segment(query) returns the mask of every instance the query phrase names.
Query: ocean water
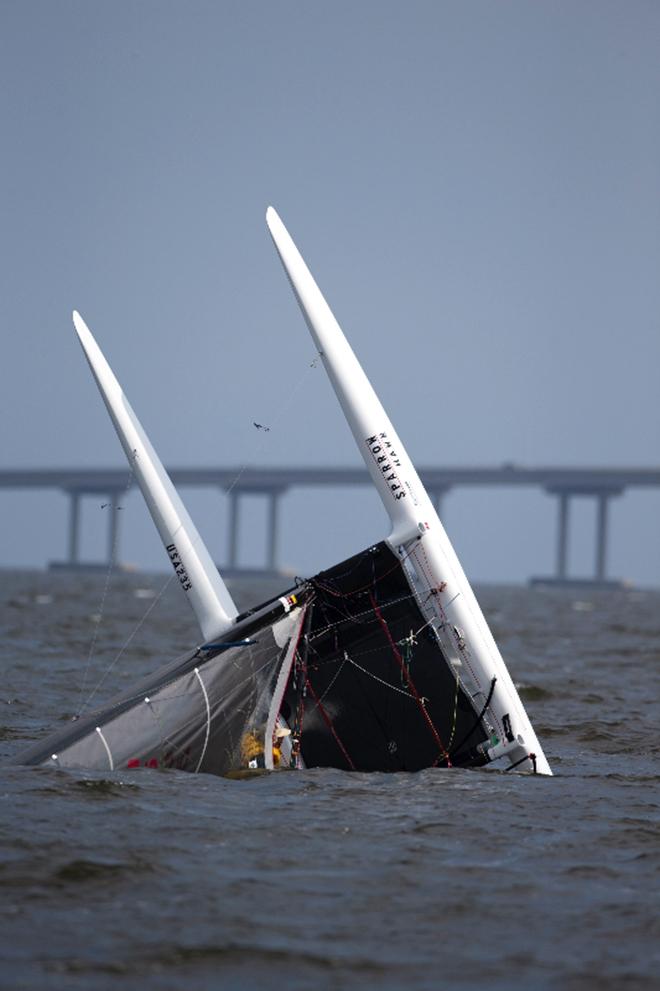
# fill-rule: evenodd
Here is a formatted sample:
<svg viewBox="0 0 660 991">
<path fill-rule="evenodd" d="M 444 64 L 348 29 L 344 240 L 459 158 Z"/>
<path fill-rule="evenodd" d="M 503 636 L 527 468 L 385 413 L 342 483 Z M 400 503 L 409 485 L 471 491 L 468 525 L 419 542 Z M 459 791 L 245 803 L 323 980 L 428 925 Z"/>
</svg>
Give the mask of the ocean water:
<svg viewBox="0 0 660 991">
<path fill-rule="evenodd" d="M 26 768 L 11 764 L 18 751 L 76 713 L 83 702 L 99 703 L 124 685 L 188 649 L 198 636 L 176 584 L 162 576 L 116 575 L 106 589 L 105 576 L 0 572 L 2 675 L 0 698 L 0 988 L 10 991 L 132 989 L 437 989 L 632 989 L 660 987 L 660 592 L 630 590 L 602 592 L 493 587 L 476 590 L 555 773 L 553 778 L 515 776 L 492 770 L 430 770 L 415 774 L 353 774 L 329 770 L 277 773 L 242 782 L 147 768 L 106 774 Z M 268 596 L 272 588 L 239 589 L 243 607 Z"/>
</svg>

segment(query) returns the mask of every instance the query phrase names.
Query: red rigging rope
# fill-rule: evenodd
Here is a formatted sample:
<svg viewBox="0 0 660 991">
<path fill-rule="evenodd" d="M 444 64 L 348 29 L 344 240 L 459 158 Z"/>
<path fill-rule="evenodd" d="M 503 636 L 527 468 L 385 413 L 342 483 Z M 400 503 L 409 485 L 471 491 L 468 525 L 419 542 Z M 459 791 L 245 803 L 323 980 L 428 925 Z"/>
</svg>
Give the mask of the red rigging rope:
<svg viewBox="0 0 660 991">
<path fill-rule="evenodd" d="M 357 770 L 351 758 L 333 726 L 332 722 L 315 691 L 308 677 L 306 675 L 306 684 L 319 711 L 326 725 L 332 734 L 351 770 L 355 771 Z"/>
<path fill-rule="evenodd" d="M 372 607 L 389 642 L 393 653 L 401 669 L 403 675 L 411 693 L 417 702 L 421 712 L 430 729 L 433 736 L 447 762 L 447 767 L 452 767 L 450 756 L 439 735 L 414 684 L 409 671 L 391 635 L 385 619 L 384 619 L 372 593 L 370 596 Z"/>
</svg>

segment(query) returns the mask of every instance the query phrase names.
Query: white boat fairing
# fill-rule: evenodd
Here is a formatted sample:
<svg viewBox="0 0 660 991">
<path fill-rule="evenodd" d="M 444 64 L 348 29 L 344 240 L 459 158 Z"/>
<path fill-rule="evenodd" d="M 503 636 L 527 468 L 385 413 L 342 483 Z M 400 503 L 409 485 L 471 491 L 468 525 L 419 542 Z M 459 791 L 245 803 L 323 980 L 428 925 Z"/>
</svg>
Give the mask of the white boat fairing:
<svg viewBox="0 0 660 991">
<path fill-rule="evenodd" d="M 486 748 L 489 761 L 504 757 L 510 766 L 548 775 L 552 773 L 514 685 L 458 559 L 416 471 L 370 383 L 290 235 L 274 209 L 269 207 L 266 218 L 273 241 L 341 406 L 391 522 L 392 529 L 387 542 L 402 562 L 422 613 L 428 618 L 444 651 L 481 713 L 490 738 Z"/>
<path fill-rule="evenodd" d="M 232 625 L 238 611 L 211 557 L 162 464 L 93 336 L 78 312 L 74 310 L 73 321 L 77 334 L 134 475 L 137 480 L 176 574 L 194 612 L 206 641 L 218 638 Z"/>
</svg>

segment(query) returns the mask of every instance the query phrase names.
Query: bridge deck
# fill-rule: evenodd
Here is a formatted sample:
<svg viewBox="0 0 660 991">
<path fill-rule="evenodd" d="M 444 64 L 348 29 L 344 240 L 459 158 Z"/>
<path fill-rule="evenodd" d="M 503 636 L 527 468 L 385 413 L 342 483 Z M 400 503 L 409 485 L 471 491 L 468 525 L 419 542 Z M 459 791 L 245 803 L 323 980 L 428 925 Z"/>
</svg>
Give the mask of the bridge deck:
<svg viewBox="0 0 660 991">
<path fill-rule="evenodd" d="M 606 561 L 609 501 L 631 487 L 660 487 L 660 469 L 632 467 L 527 467 L 506 464 L 498 467 L 421 467 L 419 474 L 439 509 L 443 494 L 457 486 L 538 487 L 557 498 L 558 507 L 555 582 L 570 582 L 568 574 L 569 504 L 572 497 L 587 496 L 596 499 L 597 509 L 594 578 L 600 585 L 606 582 Z M 266 566 L 271 572 L 277 568 L 277 538 L 280 496 L 293 487 L 358 486 L 372 484 L 364 467 L 173 467 L 167 470 L 176 487 L 213 487 L 230 494 L 227 566 L 235 570 L 239 557 L 240 497 L 250 493 L 263 495 L 269 500 Z M 80 564 L 80 518 L 82 498 L 86 495 L 104 495 L 109 503 L 107 551 L 108 562 L 116 557 L 119 531 L 118 498 L 134 480 L 125 468 L 56 468 L 50 469 L 0 469 L 0 489 L 59 489 L 69 494 L 70 504 L 67 566 Z"/>
<path fill-rule="evenodd" d="M 456 486 L 536 486 L 551 491 L 569 490 L 574 493 L 594 494 L 601 490 L 621 491 L 629 487 L 660 487 L 660 469 L 633 467 L 528 467 L 505 465 L 498 467 L 421 467 L 418 472 L 425 485 L 432 491 L 444 490 Z M 365 467 L 174 467 L 166 469 L 176 486 L 214 486 L 221 489 L 238 488 L 243 491 L 281 491 L 298 486 L 345 486 L 370 484 L 370 478 Z M 90 493 L 123 490 L 127 483 L 127 468 L 56 468 L 50 469 L 0 469 L 0 488 L 52 488 Z"/>
</svg>

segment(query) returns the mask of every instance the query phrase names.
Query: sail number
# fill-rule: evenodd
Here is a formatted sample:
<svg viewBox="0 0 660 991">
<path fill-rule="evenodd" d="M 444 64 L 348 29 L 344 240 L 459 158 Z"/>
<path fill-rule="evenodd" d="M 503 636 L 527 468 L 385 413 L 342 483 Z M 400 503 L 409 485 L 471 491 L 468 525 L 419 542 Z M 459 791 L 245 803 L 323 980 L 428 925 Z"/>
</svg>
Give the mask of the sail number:
<svg viewBox="0 0 660 991">
<path fill-rule="evenodd" d="M 406 497 L 406 493 L 401 483 L 396 470 L 400 466 L 400 462 L 394 449 L 385 432 L 380 432 L 379 434 L 366 438 L 366 442 L 377 466 L 381 472 L 391 491 L 396 501 Z"/>
<path fill-rule="evenodd" d="M 183 589 L 187 591 L 193 587 L 185 568 L 182 563 L 176 547 L 173 543 L 165 547 Z"/>
</svg>

